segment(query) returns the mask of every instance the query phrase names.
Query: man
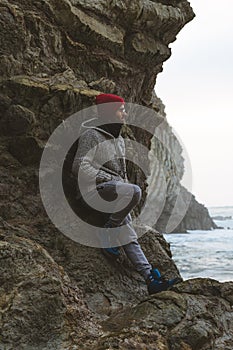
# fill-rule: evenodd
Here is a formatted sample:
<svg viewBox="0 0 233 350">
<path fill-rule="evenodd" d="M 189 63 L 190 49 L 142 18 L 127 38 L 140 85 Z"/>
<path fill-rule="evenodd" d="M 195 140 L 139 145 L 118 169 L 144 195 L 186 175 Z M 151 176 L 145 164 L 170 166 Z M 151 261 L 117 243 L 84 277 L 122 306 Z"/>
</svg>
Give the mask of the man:
<svg viewBox="0 0 233 350">
<path fill-rule="evenodd" d="M 111 211 L 100 234 L 100 241 L 103 253 L 110 258 L 115 259 L 119 258 L 119 246 L 121 246 L 137 271 L 142 275 L 147 284 L 149 294 L 153 294 L 167 289 L 179 281 L 177 279 L 165 280 L 157 269 L 153 269 L 145 256 L 137 239 L 137 235 L 132 225 L 132 220 L 130 212 L 139 202 L 141 198 L 141 190 L 139 186 L 135 184 L 130 184 L 127 177 L 125 158 L 125 145 L 123 137 L 120 135 L 121 127 L 126 121 L 127 114 L 125 110 L 125 102 L 123 98 L 119 96 L 111 94 L 101 94 L 96 97 L 96 102 L 98 113 L 98 118 L 93 118 L 88 120 L 82 124 L 82 132 L 79 139 L 78 148 L 74 160 L 72 170 L 74 175 L 78 178 L 82 180 L 82 192 L 78 189 L 78 198 L 82 198 L 83 194 L 85 195 L 89 202 L 98 203 L 98 195 L 106 201 L 108 201 Z M 111 235 L 110 231 L 117 228 L 118 234 Z M 118 238 L 119 245 L 111 244 L 111 236 L 115 243 Z M 96 127 L 95 123 L 98 120 L 102 123 Z M 105 143 L 106 147 L 99 147 Z M 114 206 L 111 206 L 114 200 Z"/>
</svg>

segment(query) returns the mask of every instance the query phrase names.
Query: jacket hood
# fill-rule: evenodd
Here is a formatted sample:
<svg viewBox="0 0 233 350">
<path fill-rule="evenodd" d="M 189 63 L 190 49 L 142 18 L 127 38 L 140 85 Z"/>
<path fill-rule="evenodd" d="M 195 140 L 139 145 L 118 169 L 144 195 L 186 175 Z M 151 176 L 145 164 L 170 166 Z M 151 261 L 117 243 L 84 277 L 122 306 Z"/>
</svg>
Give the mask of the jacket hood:
<svg viewBox="0 0 233 350">
<path fill-rule="evenodd" d="M 109 137 L 114 138 L 114 136 L 109 132 L 107 130 L 103 130 L 100 126 L 102 124 L 98 123 L 100 122 L 100 119 L 96 117 L 89 119 L 85 121 L 81 124 L 80 130 L 80 134 L 84 132 L 85 130 L 90 129 L 94 129 L 98 130 L 98 131 L 108 135 Z M 117 124 L 119 124 L 118 122 Z"/>
</svg>

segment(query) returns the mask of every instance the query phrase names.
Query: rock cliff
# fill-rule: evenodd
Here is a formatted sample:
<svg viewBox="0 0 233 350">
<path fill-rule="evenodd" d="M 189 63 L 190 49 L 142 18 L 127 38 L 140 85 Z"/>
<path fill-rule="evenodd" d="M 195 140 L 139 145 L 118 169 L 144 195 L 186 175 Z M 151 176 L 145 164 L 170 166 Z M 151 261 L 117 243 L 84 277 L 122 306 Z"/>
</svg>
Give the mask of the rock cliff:
<svg viewBox="0 0 233 350">
<path fill-rule="evenodd" d="M 233 282 L 222 283 L 209 279 L 195 279 L 182 282 L 171 291 L 163 292 L 153 296 L 147 297 L 143 283 L 123 256 L 120 265 L 108 265 L 96 249 L 76 245 L 71 241 L 66 242 L 65 236 L 59 236 L 50 248 L 53 258 L 40 244 L 36 243 L 31 230 L 0 221 L 0 240 L 1 276 L 0 299 L 1 318 L 0 349 L 45 350 L 49 349 L 70 350 L 110 349 L 135 350 L 141 349 L 172 350 L 187 350 L 232 349 L 233 301 Z M 171 258 L 168 245 L 158 233 L 151 231 L 141 242 L 146 253 L 152 260 L 155 252 L 163 270 L 165 265 L 173 276 L 177 271 Z"/>
<path fill-rule="evenodd" d="M 46 142 L 56 127 L 71 114 L 93 104 L 95 96 L 100 92 L 109 92 L 123 95 L 127 101 L 160 110 L 152 96 L 157 74 L 162 71 L 162 63 L 172 55 L 169 46 L 183 26 L 195 16 L 187 0 L 132 1 L 74 0 L 0 0 L 1 47 L 0 64 L 1 81 L 0 108 L 0 199 L 0 254 L 1 260 L 0 311 L 0 349 L 40 350 L 111 349 L 115 348 L 124 349 L 229 349 L 232 344 L 232 283 L 221 284 L 216 281 L 204 280 L 182 282 L 175 290 L 149 298 L 143 281 L 135 272 L 123 252 L 119 265 L 110 265 L 97 249 L 79 245 L 62 235 L 48 219 L 41 201 L 38 182 L 38 170 L 42 152 Z M 140 241 L 151 263 L 159 267 L 165 275 L 180 275 L 172 259 L 169 246 L 161 234 L 148 226 L 148 234 L 143 236 Z M 128 164 L 129 178 L 142 187 L 144 201 L 146 196 L 146 175 L 150 169 L 149 157 L 145 162 L 144 173 L 132 164 Z M 126 128 L 125 135 L 142 143 L 150 149 L 151 141 L 147 133 L 135 128 Z M 142 228 L 139 224 L 135 228 L 139 234 Z M 135 216 L 140 210 L 140 206 L 135 211 Z"/>
<path fill-rule="evenodd" d="M 185 163 L 182 145 L 167 122 L 166 119 L 165 107 L 160 99 L 154 93 L 153 98 L 158 109 L 158 113 L 164 120 L 165 127 L 163 129 L 162 137 L 158 138 L 156 135 L 152 137 L 149 155 L 150 163 L 150 174 L 147 179 L 148 185 L 148 194 L 147 198 L 148 206 L 148 216 L 154 216 L 156 219 L 153 227 L 161 232 L 187 232 L 187 230 L 209 230 L 218 227 L 211 218 L 207 209 L 202 204 L 198 203 L 194 196 L 183 186 L 181 185 L 181 181 L 184 175 Z M 173 210 L 178 219 L 180 214 L 180 219 L 174 221 L 169 223 L 169 219 Z M 182 202 L 174 211 L 175 204 L 181 194 Z M 163 198 L 163 191 L 160 190 L 166 186 L 166 198 Z M 188 184 L 191 188 L 192 183 L 190 174 L 190 178 Z"/>
</svg>

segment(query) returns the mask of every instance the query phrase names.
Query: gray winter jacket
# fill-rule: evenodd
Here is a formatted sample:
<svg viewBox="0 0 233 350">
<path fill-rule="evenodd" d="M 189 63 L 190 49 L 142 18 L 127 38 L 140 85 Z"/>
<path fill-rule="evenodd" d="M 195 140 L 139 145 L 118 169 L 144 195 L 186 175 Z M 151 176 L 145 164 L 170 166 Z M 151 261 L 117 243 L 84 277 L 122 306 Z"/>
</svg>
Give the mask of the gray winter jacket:
<svg viewBox="0 0 233 350">
<path fill-rule="evenodd" d="M 125 145 L 123 137 L 120 134 L 118 138 L 116 138 L 111 134 L 95 125 L 98 118 L 92 118 L 82 123 L 80 133 L 78 144 L 78 148 L 74 158 L 74 161 L 72 167 L 72 172 L 78 180 L 79 175 L 79 182 L 77 186 L 77 198 L 81 197 L 79 186 L 81 181 L 82 191 L 87 193 L 95 189 L 98 184 L 112 180 L 128 182 L 126 170 L 125 155 Z"/>
</svg>

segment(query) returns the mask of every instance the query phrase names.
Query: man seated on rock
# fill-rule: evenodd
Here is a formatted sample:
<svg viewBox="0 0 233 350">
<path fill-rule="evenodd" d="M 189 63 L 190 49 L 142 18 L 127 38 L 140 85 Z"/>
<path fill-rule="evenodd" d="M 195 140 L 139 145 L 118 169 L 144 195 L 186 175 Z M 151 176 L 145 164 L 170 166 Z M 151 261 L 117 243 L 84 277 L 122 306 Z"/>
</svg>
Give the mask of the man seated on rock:
<svg viewBox="0 0 233 350">
<path fill-rule="evenodd" d="M 129 183 L 127 178 L 125 158 L 125 145 L 123 137 L 120 135 L 121 127 L 126 121 L 127 114 L 125 110 L 125 102 L 123 98 L 112 94 L 101 94 L 96 97 L 96 101 L 98 113 L 98 118 L 92 118 L 82 123 L 82 127 L 83 131 L 79 138 L 78 148 L 73 162 L 72 171 L 77 178 L 80 174 L 84 181 L 88 198 L 94 203 L 98 203 L 98 196 L 105 200 L 111 209 L 108 219 L 105 223 L 103 229 L 100 229 L 99 237 L 100 245 L 104 254 L 109 258 L 118 260 L 120 252 L 121 245 L 126 255 L 132 263 L 137 271 L 143 276 L 147 284 L 149 295 L 166 290 L 178 282 L 177 278 L 167 280 L 162 277 L 158 269 L 152 267 L 145 256 L 137 239 L 137 235 L 132 225 L 132 220 L 130 212 L 138 203 L 141 198 L 141 190 L 138 185 Z M 96 150 L 104 141 L 105 143 L 101 149 Z M 95 125 L 97 119 L 102 122 Z M 114 200 L 114 206 L 110 206 Z"/>
</svg>

